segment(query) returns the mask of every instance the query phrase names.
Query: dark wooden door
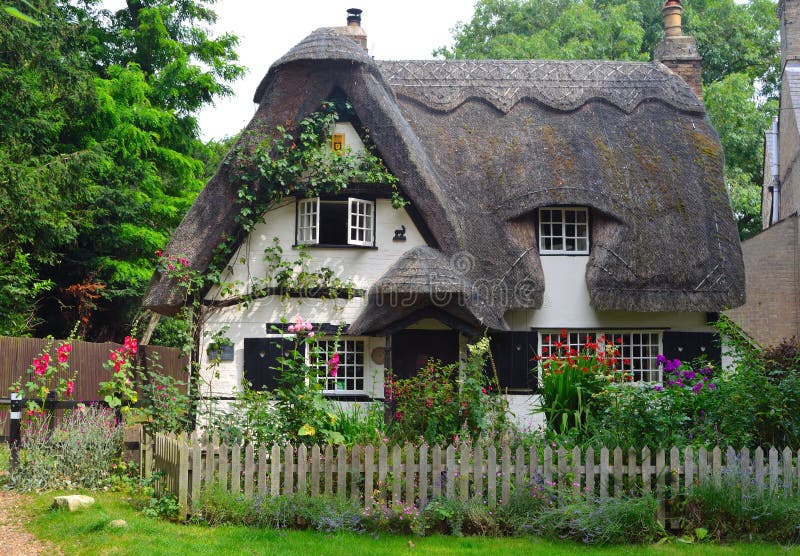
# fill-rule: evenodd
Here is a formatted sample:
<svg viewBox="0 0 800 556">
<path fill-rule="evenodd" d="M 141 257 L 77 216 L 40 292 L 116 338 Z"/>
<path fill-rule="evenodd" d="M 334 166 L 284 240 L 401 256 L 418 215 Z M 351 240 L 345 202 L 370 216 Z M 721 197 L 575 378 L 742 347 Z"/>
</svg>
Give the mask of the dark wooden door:
<svg viewBox="0 0 800 556">
<path fill-rule="evenodd" d="M 429 359 L 437 359 L 446 364 L 457 362 L 459 358 L 459 335 L 457 331 L 451 330 L 404 330 L 392 335 L 391 365 L 395 375 L 399 377 L 407 377 L 414 376 L 420 368 L 424 366 Z"/>
</svg>

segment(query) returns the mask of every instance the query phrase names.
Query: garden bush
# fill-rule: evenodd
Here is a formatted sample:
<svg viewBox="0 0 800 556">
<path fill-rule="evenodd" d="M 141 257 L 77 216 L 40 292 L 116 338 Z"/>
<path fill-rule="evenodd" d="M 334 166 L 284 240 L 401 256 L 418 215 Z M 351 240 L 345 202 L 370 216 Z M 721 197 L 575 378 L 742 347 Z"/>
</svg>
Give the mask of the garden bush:
<svg viewBox="0 0 800 556">
<path fill-rule="evenodd" d="M 790 492 L 784 492 L 780 487 L 772 491 L 768 488 L 759 489 L 752 476 L 737 471 L 724 473 L 720 484 L 711 483 L 695 486 L 689 493 L 685 502 L 685 530 L 705 529 L 713 539 L 727 541 L 744 541 L 761 540 L 785 543 L 797 543 L 800 539 L 800 500 Z"/>
<path fill-rule="evenodd" d="M 569 539 L 589 545 L 630 544 L 652 543 L 665 535 L 664 527 L 656 519 L 657 502 L 651 495 L 638 497 L 611 498 L 600 500 L 587 499 L 573 495 L 570 501 L 568 493 L 562 492 L 564 500 L 543 510 L 528 527 L 529 531 L 548 538 Z"/>
<path fill-rule="evenodd" d="M 487 536 L 497 536 L 500 532 L 500 526 L 496 517 L 496 510 L 491 510 L 481 501 L 471 500 L 465 501 L 443 498 L 433 498 L 421 512 L 422 531 L 426 534 L 448 534 L 456 536 L 472 535 Z"/>
<path fill-rule="evenodd" d="M 385 391 L 386 399 L 393 406 L 393 415 L 389 430 L 391 440 L 399 443 L 406 442 L 436 444 L 446 444 L 464 439 L 492 438 L 506 433 L 509 427 L 506 401 L 499 391 L 497 377 L 487 377 L 484 371 L 489 355 L 489 337 L 485 337 L 468 347 L 468 355 L 461 365 L 457 363 L 444 365 L 439 361 L 431 360 L 411 378 L 397 379 L 387 372 Z"/>
<path fill-rule="evenodd" d="M 602 336 L 595 339 L 591 336 L 587 337 L 583 348 L 579 350 L 562 343 L 567 341 L 567 330 L 562 330 L 560 339 L 553 343 L 553 350 L 538 357 L 542 372 L 542 398 L 540 412 L 545 414 L 548 429 L 553 433 L 566 434 L 572 432 L 580 434 L 584 431 L 593 406 L 596 402 L 594 396 L 605 388 L 608 384 L 630 381 L 633 377 L 620 369 L 622 362 L 619 351 L 615 345 Z"/>
<path fill-rule="evenodd" d="M 31 412 L 25 421 L 20 447 L 18 465 L 13 474 L 12 481 L 15 488 L 21 490 L 59 489 L 80 487 L 89 488 L 101 488 L 109 482 L 111 468 L 121 454 L 123 426 L 116 418 L 113 410 L 96 406 L 80 406 L 68 414 L 50 430 L 50 416 L 43 413 Z"/>
</svg>

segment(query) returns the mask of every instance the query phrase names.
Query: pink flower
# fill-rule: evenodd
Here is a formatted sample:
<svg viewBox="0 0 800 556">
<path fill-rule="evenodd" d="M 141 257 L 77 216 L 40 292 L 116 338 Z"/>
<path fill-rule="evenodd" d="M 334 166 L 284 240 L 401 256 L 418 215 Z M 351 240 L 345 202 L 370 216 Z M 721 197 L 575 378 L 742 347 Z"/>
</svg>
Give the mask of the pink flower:
<svg viewBox="0 0 800 556">
<path fill-rule="evenodd" d="M 296 328 L 295 325 L 291 324 L 290 324 L 287 329 L 288 332 L 290 333 L 294 333 L 296 332 Z"/>
<path fill-rule="evenodd" d="M 327 362 L 329 369 L 329 375 L 332 377 L 336 377 L 338 373 L 339 364 L 340 362 L 340 358 L 338 353 L 334 353 L 330 359 Z"/>
<path fill-rule="evenodd" d="M 309 338 L 313 338 L 315 335 L 316 334 L 312 331 L 310 331 L 308 335 Z"/>
<path fill-rule="evenodd" d="M 67 396 L 71 396 L 74 390 L 74 382 L 72 381 L 68 381 L 67 384 L 66 392 L 65 392 Z"/>
<path fill-rule="evenodd" d="M 156 253 L 157 257 L 161 258 L 163 254 L 162 250 L 157 250 Z"/>
</svg>

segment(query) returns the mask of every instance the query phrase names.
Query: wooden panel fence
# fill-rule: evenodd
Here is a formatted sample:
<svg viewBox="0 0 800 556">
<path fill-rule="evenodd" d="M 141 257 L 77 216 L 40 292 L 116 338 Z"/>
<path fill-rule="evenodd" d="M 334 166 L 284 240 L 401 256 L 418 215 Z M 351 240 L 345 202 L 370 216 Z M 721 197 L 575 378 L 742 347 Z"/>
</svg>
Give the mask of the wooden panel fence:
<svg viewBox="0 0 800 556">
<path fill-rule="evenodd" d="M 216 438 L 200 437 L 196 433 L 191 436 L 158 435 L 152 444 L 152 467 L 165 473 L 158 488 L 176 495 L 185 517 L 195 507 L 203 491 L 213 484 L 226 491 L 251 497 L 257 495 L 304 494 L 310 496 L 338 496 L 369 506 L 376 502 L 397 505 L 424 505 L 431 497 L 442 496 L 464 500 L 477 499 L 492 507 L 506 503 L 515 489 L 548 486 L 572 490 L 576 495 L 600 498 L 618 497 L 631 493 L 653 493 L 659 502 L 658 517 L 664 523 L 677 528 L 677 501 L 689 486 L 723 481 L 723 475 L 732 473 L 762 489 L 778 489 L 800 495 L 800 451 L 754 450 L 673 448 L 669 450 L 593 449 L 510 448 L 455 446 L 371 446 L 281 446 L 227 445 Z"/>
<path fill-rule="evenodd" d="M 34 358 L 49 348 L 52 359 L 55 360 L 55 349 L 62 341 L 37 338 L 9 337 L 0 336 L 0 437 L 7 438 L 9 433 L 8 412 L 8 398 L 11 385 L 26 372 Z M 84 401 L 99 401 L 98 383 L 109 380 L 110 374 L 103 366 L 112 350 L 118 349 L 122 345 L 110 342 L 95 343 L 76 340 L 72 340 L 73 351 L 70 355 L 70 371 L 62 376 L 69 379 L 74 371 L 78 371 L 73 395 L 73 399 Z M 142 345 L 139 350 L 138 363 L 144 369 L 157 371 L 161 374 L 168 375 L 183 382 L 188 382 L 187 360 L 180 349 L 157 346 L 149 346 Z M 55 418 L 61 418 L 58 412 Z"/>
</svg>

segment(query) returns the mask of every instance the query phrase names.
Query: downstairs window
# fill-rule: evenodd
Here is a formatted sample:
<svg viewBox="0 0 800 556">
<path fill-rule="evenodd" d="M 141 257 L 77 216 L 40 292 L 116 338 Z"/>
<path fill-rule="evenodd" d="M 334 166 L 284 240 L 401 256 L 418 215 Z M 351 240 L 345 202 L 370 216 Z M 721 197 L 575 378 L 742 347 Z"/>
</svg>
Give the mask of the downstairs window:
<svg viewBox="0 0 800 556">
<path fill-rule="evenodd" d="M 540 330 L 539 356 L 546 357 L 551 354 L 563 354 L 573 350 L 577 352 L 588 348 L 589 344 L 597 344 L 597 350 L 603 350 L 612 346 L 620 353 L 616 358 L 616 368 L 630 372 L 636 382 L 662 382 L 662 373 L 657 361 L 658 354 L 662 352 L 662 332 L 649 330 L 625 331 L 615 331 L 589 330 L 573 331 L 565 330 Z"/>
<path fill-rule="evenodd" d="M 364 394 L 366 389 L 365 384 L 365 341 L 361 339 L 321 339 L 316 342 L 318 352 L 315 357 L 309 347 L 306 354 L 310 366 L 316 369 L 316 380 L 323 385 L 323 393 L 341 395 Z"/>
</svg>

